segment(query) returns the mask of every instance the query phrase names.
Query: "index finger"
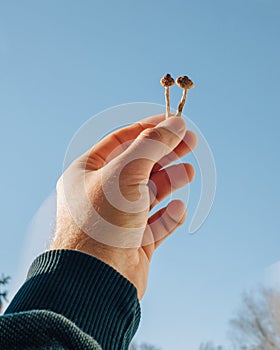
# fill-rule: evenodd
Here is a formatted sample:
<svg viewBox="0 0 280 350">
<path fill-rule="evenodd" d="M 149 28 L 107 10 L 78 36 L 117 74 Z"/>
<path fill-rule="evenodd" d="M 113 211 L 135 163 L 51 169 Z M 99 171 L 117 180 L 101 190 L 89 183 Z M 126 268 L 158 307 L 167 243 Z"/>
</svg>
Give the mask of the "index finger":
<svg viewBox="0 0 280 350">
<path fill-rule="evenodd" d="M 115 131 L 108 135 L 95 145 L 88 151 L 83 155 L 90 159 L 90 169 L 95 170 L 99 169 L 107 163 L 107 159 L 112 153 L 114 150 L 114 157 L 110 157 L 110 159 L 115 158 L 120 152 L 128 147 L 129 141 L 133 141 L 144 129 L 151 128 L 158 124 L 165 119 L 165 114 L 160 114 L 143 119 L 135 123 Z M 115 151 L 119 147 L 119 151 Z"/>
</svg>

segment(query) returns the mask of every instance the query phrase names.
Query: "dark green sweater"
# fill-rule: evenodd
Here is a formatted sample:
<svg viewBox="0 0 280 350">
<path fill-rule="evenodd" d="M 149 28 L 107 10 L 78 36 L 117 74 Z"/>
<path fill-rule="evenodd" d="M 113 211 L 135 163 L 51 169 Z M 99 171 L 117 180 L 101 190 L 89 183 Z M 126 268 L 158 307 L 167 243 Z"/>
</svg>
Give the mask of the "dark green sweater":
<svg viewBox="0 0 280 350">
<path fill-rule="evenodd" d="M 3 316 L 0 317 L 0 349 L 45 349 L 74 349 L 123 350 L 127 349 L 138 327 L 140 319 L 140 308 L 135 287 L 114 269 L 101 261 L 89 255 L 80 252 L 67 250 L 58 250 L 47 252 L 39 256 L 33 263 L 29 271 L 26 281 L 14 298 Z"/>
</svg>

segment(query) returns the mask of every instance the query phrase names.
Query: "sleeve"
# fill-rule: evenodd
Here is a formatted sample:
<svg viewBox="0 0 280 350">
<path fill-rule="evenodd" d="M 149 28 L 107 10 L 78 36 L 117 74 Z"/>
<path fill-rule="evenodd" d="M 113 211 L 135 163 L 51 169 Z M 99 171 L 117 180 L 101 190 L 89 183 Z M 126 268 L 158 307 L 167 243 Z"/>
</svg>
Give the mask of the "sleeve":
<svg viewBox="0 0 280 350">
<path fill-rule="evenodd" d="M 137 330 L 140 320 L 140 306 L 138 301 L 136 288 L 126 279 L 110 266 L 91 256 L 77 251 L 67 250 L 53 250 L 40 255 L 32 264 L 25 283 L 20 289 L 10 304 L 4 315 L 0 319 L 0 349 L 66 349 L 127 350 L 132 339 Z"/>
</svg>

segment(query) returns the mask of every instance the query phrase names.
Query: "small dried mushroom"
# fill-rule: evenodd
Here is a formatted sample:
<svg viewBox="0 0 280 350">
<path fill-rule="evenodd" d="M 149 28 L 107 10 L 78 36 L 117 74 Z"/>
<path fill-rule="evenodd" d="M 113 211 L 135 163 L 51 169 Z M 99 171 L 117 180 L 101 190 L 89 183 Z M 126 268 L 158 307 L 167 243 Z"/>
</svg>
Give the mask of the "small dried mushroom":
<svg viewBox="0 0 280 350">
<path fill-rule="evenodd" d="M 170 111 L 170 86 L 174 85 L 175 81 L 174 80 L 170 74 L 166 74 L 160 81 L 161 85 L 165 87 L 165 92 L 166 110 L 166 118 L 169 118 L 171 114 Z"/>
<path fill-rule="evenodd" d="M 191 79 L 186 76 L 181 76 L 176 79 L 176 84 L 183 89 L 183 94 L 178 106 L 177 112 L 176 116 L 180 117 L 182 113 L 184 106 L 186 102 L 187 94 L 188 89 L 192 89 L 194 86 L 194 84 Z"/>
</svg>

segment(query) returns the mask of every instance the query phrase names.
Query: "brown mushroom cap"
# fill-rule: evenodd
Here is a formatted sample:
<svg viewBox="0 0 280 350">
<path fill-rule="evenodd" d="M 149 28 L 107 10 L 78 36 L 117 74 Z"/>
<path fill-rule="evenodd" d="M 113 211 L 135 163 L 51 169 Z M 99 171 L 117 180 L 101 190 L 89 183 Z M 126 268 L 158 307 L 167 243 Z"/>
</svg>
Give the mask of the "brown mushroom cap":
<svg viewBox="0 0 280 350">
<path fill-rule="evenodd" d="M 160 81 L 161 85 L 165 86 L 163 87 L 168 87 L 172 86 L 175 82 L 171 75 L 170 74 L 166 74 Z"/>
<path fill-rule="evenodd" d="M 192 89 L 194 86 L 194 84 L 190 78 L 186 76 L 181 76 L 176 79 L 176 84 L 182 88 L 183 89 Z"/>
</svg>

